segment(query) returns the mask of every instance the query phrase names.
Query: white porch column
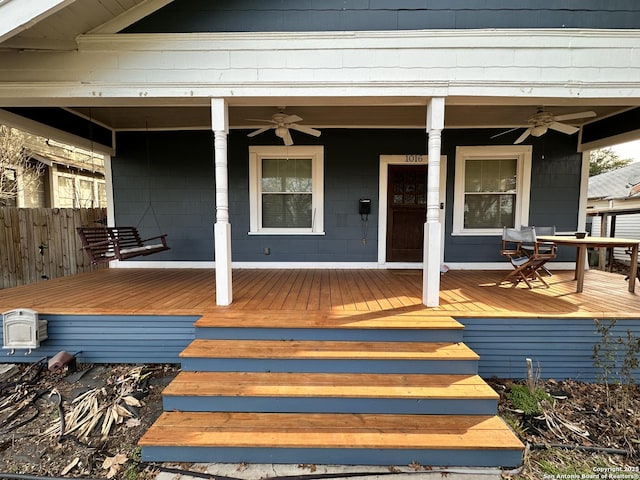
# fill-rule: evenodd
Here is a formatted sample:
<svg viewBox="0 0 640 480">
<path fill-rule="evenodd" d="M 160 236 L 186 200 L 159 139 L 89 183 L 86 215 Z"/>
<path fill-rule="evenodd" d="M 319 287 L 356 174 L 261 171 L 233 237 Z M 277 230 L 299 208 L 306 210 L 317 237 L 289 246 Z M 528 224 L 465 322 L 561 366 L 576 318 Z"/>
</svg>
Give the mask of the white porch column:
<svg viewBox="0 0 640 480">
<path fill-rule="evenodd" d="M 440 172 L 441 142 L 441 133 L 444 127 L 444 98 L 439 97 L 430 99 L 428 106 L 426 123 L 428 136 L 427 212 L 426 217 L 426 222 L 424 226 L 423 291 L 423 302 L 426 306 L 433 307 L 439 305 L 440 280 L 440 264 L 442 244 L 442 226 L 439 220 Z"/>
<path fill-rule="evenodd" d="M 231 226 L 229 220 L 228 171 L 227 150 L 228 118 L 228 107 L 225 99 L 215 98 L 211 100 L 212 127 L 214 134 L 215 166 L 216 212 L 216 221 L 214 229 L 215 243 L 216 304 L 223 306 L 230 305 L 232 301 L 232 273 L 231 250 Z"/>
</svg>

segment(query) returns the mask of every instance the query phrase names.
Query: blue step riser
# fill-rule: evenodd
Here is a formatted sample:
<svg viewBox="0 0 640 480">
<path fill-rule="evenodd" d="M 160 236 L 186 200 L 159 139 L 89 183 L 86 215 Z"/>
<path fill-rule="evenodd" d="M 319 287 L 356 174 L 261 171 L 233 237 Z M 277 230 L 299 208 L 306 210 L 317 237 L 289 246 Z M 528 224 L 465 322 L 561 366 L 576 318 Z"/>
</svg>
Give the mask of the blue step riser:
<svg viewBox="0 0 640 480">
<path fill-rule="evenodd" d="M 394 341 L 417 342 L 449 342 L 454 343 L 463 342 L 463 330 L 386 330 L 364 329 L 273 329 L 265 328 L 196 328 L 196 339 L 228 339 L 261 340 L 312 340 L 353 341 Z"/>
<path fill-rule="evenodd" d="M 244 397 L 167 396 L 163 398 L 164 411 L 181 411 L 204 412 L 216 411 L 229 412 L 309 413 L 367 413 L 390 414 L 435 414 L 468 415 L 494 415 L 497 408 L 497 401 L 488 399 L 400 399 L 356 398 L 343 399 L 339 398 L 320 398 L 306 397 L 302 398 Z"/>
<path fill-rule="evenodd" d="M 312 373 L 384 373 L 407 374 L 477 374 L 478 361 L 456 360 L 430 360 L 426 361 L 384 360 L 330 360 L 318 359 L 310 360 L 288 359 L 240 359 L 182 358 L 182 371 L 259 372 L 289 372 Z"/>
<path fill-rule="evenodd" d="M 316 448 L 312 449 L 241 448 L 170 447 L 144 447 L 142 451 L 142 460 L 148 462 L 228 463 L 316 464 L 359 465 L 407 465 L 414 462 L 423 465 L 462 467 L 493 467 L 500 466 L 506 468 L 518 466 L 522 461 L 522 453 L 517 450 L 434 450 L 395 449 L 391 450 L 373 449 L 330 449 Z"/>
</svg>

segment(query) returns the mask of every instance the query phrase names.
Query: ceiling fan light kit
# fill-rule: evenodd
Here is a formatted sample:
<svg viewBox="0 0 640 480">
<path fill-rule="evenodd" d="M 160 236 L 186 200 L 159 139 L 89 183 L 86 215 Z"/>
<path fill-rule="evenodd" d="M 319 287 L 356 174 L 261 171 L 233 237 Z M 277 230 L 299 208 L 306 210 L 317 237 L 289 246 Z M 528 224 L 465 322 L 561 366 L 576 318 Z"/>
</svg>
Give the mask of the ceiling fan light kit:
<svg viewBox="0 0 640 480">
<path fill-rule="evenodd" d="M 538 125 L 531 128 L 531 135 L 535 137 L 539 137 L 545 134 L 548 130 L 547 126 L 542 125 Z"/>
</svg>

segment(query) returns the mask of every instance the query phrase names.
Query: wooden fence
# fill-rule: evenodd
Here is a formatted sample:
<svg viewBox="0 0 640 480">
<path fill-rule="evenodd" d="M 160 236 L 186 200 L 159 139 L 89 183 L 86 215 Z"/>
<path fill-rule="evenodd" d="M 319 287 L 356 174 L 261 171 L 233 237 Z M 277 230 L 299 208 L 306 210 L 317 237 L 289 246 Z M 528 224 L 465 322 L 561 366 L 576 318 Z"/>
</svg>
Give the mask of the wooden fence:
<svg viewBox="0 0 640 480">
<path fill-rule="evenodd" d="M 0 289 L 38 282 L 104 267 L 92 266 L 87 256 L 81 249 L 81 244 L 75 230 L 78 226 L 92 226 L 106 218 L 106 209 L 102 208 L 89 209 L 55 208 L 21 208 L 1 207 L 0 212 Z"/>
</svg>

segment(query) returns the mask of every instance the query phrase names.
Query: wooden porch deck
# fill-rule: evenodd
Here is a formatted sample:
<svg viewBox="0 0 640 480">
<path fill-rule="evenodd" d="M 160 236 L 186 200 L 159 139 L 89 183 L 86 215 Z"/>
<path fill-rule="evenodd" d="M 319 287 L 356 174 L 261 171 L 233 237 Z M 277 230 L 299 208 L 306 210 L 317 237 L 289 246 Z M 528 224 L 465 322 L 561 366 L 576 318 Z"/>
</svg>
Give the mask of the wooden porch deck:
<svg viewBox="0 0 640 480">
<path fill-rule="evenodd" d="M 547 280 L 551 288 L 539 286 L 531 290 L 522 285 L 513 288 L 508 285 L 495 286 L 505 271 L 449 271 L 441 277 L 440 307 L 426 309 L 421 302 L 422 274 L 421 270 L 275 270 L 233 270 L 234 303 L 228 307 L 215 306 L 215 284 L 214 271 L 210 269 L 105 269 L 0 291 L 0 312 L 16 308 L 30 308 L 50 314 L 123 314 L 203 315 L 221 313 L 242 315 L 242 311 L 307 311 L 308 318 L 330 315 L 341 316 L 368 312 L 401 311 L 417 311 L 432 316 L 485 317 L 640 318 L 640 294 L 628 292 L 624 276 L 595 270 L 586 271 L 584 292 L 576 294 L 572 271 L 555 272 Z"/>
</svg>

